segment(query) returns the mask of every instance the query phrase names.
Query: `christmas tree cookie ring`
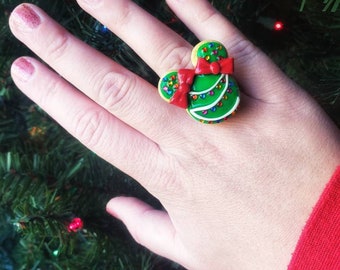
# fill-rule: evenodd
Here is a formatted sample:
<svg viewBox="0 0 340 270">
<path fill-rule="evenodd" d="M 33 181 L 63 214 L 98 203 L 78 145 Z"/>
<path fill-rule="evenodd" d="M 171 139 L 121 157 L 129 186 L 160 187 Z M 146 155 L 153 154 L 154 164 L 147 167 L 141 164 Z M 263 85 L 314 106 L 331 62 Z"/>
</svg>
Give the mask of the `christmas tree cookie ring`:
<svg viewBox="0 0 340 270">
<path fill-rule="evenodd" d="M 216 41 L 202 41 L 193 48 L 191 59 L 194 69 L 180 69 L 177 71 L 170 71 L 161 78 L 158 85 L 158 90 L 161 97 L 169 103 L 185 109 L 192 118 L 203 123 L 219 123 L 227 119 L 235 113 L 240 101 L 239 94 L 239 88 L 236 81 L 231 75 L 233 72 L 233 58 L 229 58 L 227 51 L 221 43 Z"/>
</svg>

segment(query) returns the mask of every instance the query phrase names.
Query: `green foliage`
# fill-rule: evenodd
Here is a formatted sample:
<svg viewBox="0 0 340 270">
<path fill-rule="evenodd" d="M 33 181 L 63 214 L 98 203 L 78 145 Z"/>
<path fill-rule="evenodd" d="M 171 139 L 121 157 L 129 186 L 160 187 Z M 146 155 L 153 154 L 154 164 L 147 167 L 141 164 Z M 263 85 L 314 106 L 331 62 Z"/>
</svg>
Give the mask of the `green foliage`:
<svg viewBox="0 0 340 270">
<path fill-rule="evenodd" d="M 324 4 L 319 0 L 309 0 L 301 13 L 299 4 L 292 0 L 284 1 L 271 1 L 242 1 L 242 11 L 238 10 L 236 3 L 234 8 L 233 3 L 237 1 L 229 1 L 231 4 L 225 15 L 232 18 L 237 14 L 238 20 L 233 20 L 242 31 L 249 38 L 272 58 L 286 74 L 299 84 L 315 98 L 334 120 L 340 126 L 340 46 L 340 12 L 323 12 Z M 273 23 L 277 20 L 284 22 L 284 29 L 281 31 L 273 31 Z"/>
<path fill-rule="evenodd" d="M 335 12 L 338 10 L 340 4 L 340 0 L 323 0 L 323 4 L 325 5 L 323 9 L 321 10 L 324 12 L 328 11 Z M 302 0 L 301 2 L 300 11 L 303 11 L 306 4 L 307 0 Z"/>
<path fill-rule="evenodd" d="M 149 266 L 155 263 L 155 258 L 132 243 L 126 244 L 128 238 L 119 223 L 112 220 L 104 211 L 106 202 L 112 196 L 123 189 L 134 195 L 139 195 L 143 192 L 130 180 L 110 166 L 105 164 L 94 155 L 75 143 L 69 138 L 70 143 L 65 142 L 61 145 L 52 148 L 46 153 L 35 153 L 26 149 L 23 153 L 17 152 L 0 153 L 0 208 L 4 212 L 5 222 L 1 223 L 5 228 L 1 228 L 0 244 L 14 263 L 15 269 L 74 269 L 153 269 Z M 67 227 L 72 219 L 77 216 L 81 217 L 84 222 L 84 228 L 77 232 L 68 232 Z M 61 162 L 61 152 L 65 162 Z M 6 249 L 9 242 L 11 249 Z M 68 148 L 73 147 L 72 153 Z"/>
<path fill-rule="evenodd" d="M 0 269 L 156 269 L 181 269 L 176 265 L 157 257 L 134 243 L 124 227 L 105 212 L 105 204 L 112 197 L 122 194 L 136 196 L 159 208 L 160 204 L 133 180 L 99 158 L 73 138 L 51 119 L 39 108 L 17 90 L 10 77 L 10 66 L 15 57 L 33 54 L 11 35 L 7 22 L 11 10 L 22 1 L 18 0 L 0 0 Z M 318 0 L 287 1 L 226 0 L 210 1 L 249 38 L 260 47 L 291 77 L 317 98 L 331 116 L 340 124 L 340 50 L 340 15 L 338 11 L 339 0 L 322 1 Z M 108 56 L 152 83 L 156 85 L 158 77 L 126 44 L 103 26 L 80 9 L 75 0 L 31 0 L 26 2 L 37 4 L 75 35 Z M 165 0 L 139 0 L 138 3 L 194 45 L 198 39 L 181 23 L 165 4 Z M 84 228 L 76 232 L 68 232 L 67 227 L 74 217 L 80 217 L 84 223 Z M 285 29 L 280 32 L 273 31 L 271 24 L 276 20 L 284 21 Z"/>
</svg>

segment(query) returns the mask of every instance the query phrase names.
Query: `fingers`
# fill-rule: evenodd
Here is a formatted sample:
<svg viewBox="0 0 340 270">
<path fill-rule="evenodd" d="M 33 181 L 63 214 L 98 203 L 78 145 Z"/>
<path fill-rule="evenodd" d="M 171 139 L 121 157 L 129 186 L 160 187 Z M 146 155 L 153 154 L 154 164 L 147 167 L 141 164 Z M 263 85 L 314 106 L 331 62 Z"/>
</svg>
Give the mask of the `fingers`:
<svg viewBox="0 0 340 270">
<path fill-rule="evenodd" d="M 212 7 L 208 1 L 204 0 L 188 0 L 184 1 L 178 0 L 167 0 L 168 4 L 176 14 L 193 32 L 201 40 L 209 39 L 221 41 L 226 47 L 231 57 L 235 57 L 235 75 L 242 86 L 245 92 L 256 99 L 273 102 L 282 101 L 282 97 L 287 97 L 287 92 L 281 90 L 286 88 L 289 82 L 286 77 L 269 58 L 249 41 L 222 15 Z"/>
<path fill-rule="evenodd" d="M 36 60 L 31 58 L 20 58 L 13 63 L 11 72 L 13 80 L 22 91 L 62 125 L 65 129 L 100 156 L 141 182 L 148 189 L 152 183 L 150 179 L 160 179 L 158 174 L 162 169 L 164 157 L 159 149 L 158 145 L 137 131 L 122 122 L 81 93 L 55 73 Z M 145 155 L 151 158 L 145 159 Z"/>
<path fill-rule="evenodd" d="M 182 20 L 196 35 L 200 40 L 211 39 L 218 40 L 224 43 L 228 49 L 231 56 L 235 58 L 236 66 L 236 76 L 244 91 L 251 97 L 271 103 L 282 102 L 282 98 L 290 98 L 283 89 L 287 88 L 287 78 L 270 60 L 270 59 L 250 42 L 229 22 L 220 14 L 205 0 L 190 0 L 186 1 L 174 0 L 168 0 L 169 5 Z M 121 0 L 102 0 L 96 1 L 78 0 L 79 4 L 88 12 L 99 20 L 132 47 L 146 62 L 152 68 L 161 76 L 168 70 L 191 66 L 189 59 L 192 47 L 176 34 L 131 1 Z M 295 84 L 290 87 L 294 89 Z"/>
<path fill-rule="evenodd" d="M 107 211 L 112 215 L 121 220 L 127 227 L 127 228 L 135 240 L 140 244 L 146 247 L 152 251 L 160 255 L 179 262 L 183 260 L 184 254 L 183 250 L 180 244 L 176 239 L 176 232 L 167 213 L 163 211 L 153 209 L 152 207 L 141 201 L 135 198 L 127 197 L 118 197 L 111 200 L 107 205 Z"/>
<path fill-rule="evenodd" d="M 90 14 L 99 20 L 122 39 L 141 56 L 148 65 L 160 76 L 171 69 L 185 68 L 190 65 L 190 54 L 192 46 L 182 38 L 130 0 L 101 0 L 95 1 L 81 0 L 77 0 L 80 6 Z"/>
<path fill-rule="evenodd" d="M 122 120 L 140 131 L 153 140 L 162 140 L 166 136 L 160 136 L 161 131 L 167 132 L 172 129 L 176 129 L 176 113 L 182 115 L 186 113 L 181 110 L 177 110 L 163 102 L 159 97 L 157 91 L 151 85 L 134 74 L 130 72 L 79 40 L 74 37 L 45 14 L 41 9 L 29 4 L 24 4 L 17 7 L 13 12 L 9 21 L 11 29 L 15 36 L 23 42 L 55 70 L 61 75 L 93 100 Z"/>
</svg>

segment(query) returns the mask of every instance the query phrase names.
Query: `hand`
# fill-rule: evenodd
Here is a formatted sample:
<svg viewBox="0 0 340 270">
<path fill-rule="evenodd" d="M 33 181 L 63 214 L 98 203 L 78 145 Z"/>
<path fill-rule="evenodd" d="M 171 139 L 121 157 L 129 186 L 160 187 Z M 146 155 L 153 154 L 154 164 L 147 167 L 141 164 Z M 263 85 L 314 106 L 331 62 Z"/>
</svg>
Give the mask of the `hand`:
<svg viewBox="0 0 340 270">
<path fill-rule="evenodd" d="M 310 97 L 289 79 L 258 49 L 253 45 L 232 25 L 204 0 L 167 0 L 168 4 L 199 39 L 212 39 L 221 41 L 235 60 L 235 76 L 242 88 L 241 107 L 236 116 L 221 124 L 205 125 L 192 120 L 184 110 L 168 104 L 160 98 L 155 87 L 74 37 L 38 8 L 30 4 L 22 4 L 15 9 L 10 19 L 10 26 L 14 35 L 45 61 L 53 70 L 33 58 L 23 57 L 13 62 L 12 75 L 18 87 L 80 141 L 103 158 L 133 177 L 161 201 L 166 211 L 159 211 L 134 198 L 118 197 L 108 203 L 107 210 L 125 223 L 135 240 L 157 253 L 180 263 L 189 269 L 283 269 L 287 266 L 302 229 L 310 213 L 332 172 L 340 161 L 339 131 Z M 78 0 L 81 7 L 104 24 L 134 49 L 159 76 L 171 69 L 190 67 L 191 45 L 129 0 Z"/>
</svg>

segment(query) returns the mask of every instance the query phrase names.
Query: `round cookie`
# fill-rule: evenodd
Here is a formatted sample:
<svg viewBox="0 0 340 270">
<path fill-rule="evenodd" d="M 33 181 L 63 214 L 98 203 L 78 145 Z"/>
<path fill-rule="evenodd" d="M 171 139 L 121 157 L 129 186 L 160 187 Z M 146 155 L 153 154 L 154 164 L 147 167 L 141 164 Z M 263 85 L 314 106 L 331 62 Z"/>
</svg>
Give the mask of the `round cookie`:
<svg viewBox="0 0 340 270">
<path fill-rule="evenodd" d="M 215 62 L 228 57 L 228 55 L 227 51 L 224 46 L 220 43 L 219 42 L 210 40 L 211 41 L 203 41 L 199 43 L 193 48 L 191 56 L 191 61 L 194 67 L 195 66 L 197 65 L 198 58 L 202 58 L 211 63 Z"/>
</svg>

